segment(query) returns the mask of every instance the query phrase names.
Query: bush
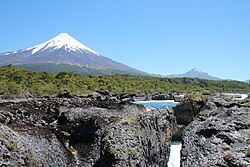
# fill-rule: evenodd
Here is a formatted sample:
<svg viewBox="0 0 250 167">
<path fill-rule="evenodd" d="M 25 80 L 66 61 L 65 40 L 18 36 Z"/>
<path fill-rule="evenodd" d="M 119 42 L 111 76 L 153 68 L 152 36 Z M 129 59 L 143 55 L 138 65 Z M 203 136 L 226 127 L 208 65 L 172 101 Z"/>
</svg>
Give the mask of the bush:
<svg viewBox="0 0 250 167">
<path fill-rule="evenodd" d="M 136 123 L 137 119 L 133 116 L 130 116 L 128 115 L 124 117 L 121 121 L 122 124 L 132 125 Z"/>
<path fill-rule="evenodd" d="M 194 101 L 199 102 L 204 100 L 205 98 L 205 96 L 199 93 L 190 93 L 192 94 L 187 94 L 186 96 L 190 101 Z"/>
<path fill-rule="evenodd" d="M 250 157 L 250 145 L 246 150 L 245 152 L 247 157 Z"/>
</svg>

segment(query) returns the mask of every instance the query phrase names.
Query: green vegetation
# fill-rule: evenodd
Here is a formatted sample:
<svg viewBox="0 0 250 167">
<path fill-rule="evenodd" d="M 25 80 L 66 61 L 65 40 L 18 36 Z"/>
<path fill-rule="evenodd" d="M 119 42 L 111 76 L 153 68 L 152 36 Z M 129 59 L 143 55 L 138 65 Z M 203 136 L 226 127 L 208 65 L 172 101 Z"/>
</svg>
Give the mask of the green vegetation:
<svg viewBox="0 0 250 167">
<path fill-rule="evenodd" d="M 25 160 L 29 167 L 30 166 L 38 167 L 39 165 L 38 161 L 35 159 L 34 158 L 34 157 L 31 150 L 28 150 L 26 156 Z"/>
<path fill-rule="evenodd" d="M 77 151 L 71 146 L 66 146 L 66 148 L 69 152 L 74 153 Z"/>
<path fill-rule="evenodd" d="M 247 157 L 250 157 L 250 145 L 246 150 L 245 152 Z"/>
<path fill-rule="evenodd" d="M 16 151 L 17 149 L 17 140 L 13 140 L 15 141 L 12 141 L 10 145 L 7 146 L 8 150 L 12 151 Z"/>
<path fill-rule="evenodd" d="M 128 71 L 126 71 L 115 69 L 97 69 L 93 68 L 81 67 L 73 65 L 63 64 L 55 64 L 45 63 L 41 63 L 39 64 L 30 64 L 16 65 L 16 67 L 23 68 L 37 72 L 48 71 L 56 73 L 58 73 L 62 71 L 65 72 L 72 72 L 77 73 L 83 75 L 99 75 L 116 74 L 124 74 L 122 75 L 128 74 Z"/>
<path fill-rule="evenodd" d="M 112 93 L 134 93 L 141 92 L 139 93 L 168 92 L 202 92 L 206 93 L 215 92 L 229 92 L 246 93 L 250 92 L 249 84 L 237 81 L 215 81 L 202 79 L 180 78 L 163 78 L 147 76 L 116 75 L 108 75 L 96 76 L 90 75 L 84 76 L 79 74 L 67 72 L 54 73 L 46 72 L 34 72 L 20 68 L 17 68 L 10 65 L 8 66 L 0 67 L 0 95 L 14 95 L 20 93 L 30 93 L 36 96 L 55 95 L 61 91 L 67 90 L 74 94 L 90 93 L 102 89 L 108 90 Z"/>
<path fill-rule="evenodd" d="M 128 148 L 128 155 L 131 157 L 135 157 L 136 156 L 138 151 L 134 148 Z"/>
<path fill-rule="evenodd" d="M 134 125 L 137 121 L 137 119 L 133 116 L 128 115 L 124 117 L 121 121 L 121 123 L 125 125 L 125 124 L 130 125 Z"/>
<path fill-rule="evenodd" d="M 203 101 L 205 98 L 203 94 L 197 93 L 190 93 L 189 95 L 188 93 L 186 97 L 191 101 L 200 102 L 198 101 Z"/>
</svg>

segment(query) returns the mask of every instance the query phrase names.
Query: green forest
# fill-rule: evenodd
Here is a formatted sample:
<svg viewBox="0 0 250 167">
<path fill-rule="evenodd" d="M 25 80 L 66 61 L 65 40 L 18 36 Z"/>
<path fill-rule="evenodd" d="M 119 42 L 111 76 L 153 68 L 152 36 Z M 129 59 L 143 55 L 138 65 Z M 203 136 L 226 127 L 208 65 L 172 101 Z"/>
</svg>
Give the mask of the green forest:
<svg viewBox="0 0 250 167">
<path fill-rule="evenodd" d="M 98 90 L 103 89 L 115 94 L 126 93 L 147 93 L 160 92 L 164 93 L 169 92 L 201 92 L 203 93 L 220 92 L 250 93 L 250 85 L 246 83 L 237 81 L 217 81 L 201 79 L 181 78 L 164 78 L 148 76 L 119 75 L 103 75 L 99 76 L 89 75 L 82 75 L 74 73 L 66 72 L 53 73 L 45 71 L 46 72 L 35 72 L 20 68 L 17 68 L 9 65 L 7 66 L 0 67 L 0 95 L 14 95 L 20 93 L 30 93 L 36 96 L 57 95 L 61 91 L 69 91 L 73 94 L 82 94 L 94 92 Z"/>
</svg>

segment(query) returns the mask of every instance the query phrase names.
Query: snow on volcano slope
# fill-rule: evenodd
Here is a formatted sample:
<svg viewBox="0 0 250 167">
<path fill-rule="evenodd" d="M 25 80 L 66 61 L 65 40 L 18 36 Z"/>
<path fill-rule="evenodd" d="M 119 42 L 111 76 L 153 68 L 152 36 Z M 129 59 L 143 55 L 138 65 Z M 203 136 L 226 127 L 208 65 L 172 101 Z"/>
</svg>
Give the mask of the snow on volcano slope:
<svg viewBox="0 0 250 167">
<path fill-rule="evenodd" d="M 47 41 L 35 46 L 29 48 L 11 52 L 0 53 L 0 65 L 8 64 L 19 65 L 19 66 L 24 65 L 26 67 L 30 65 L 34 66 L 34 64 L 45 64 L 56 65 L 63 64 L 77 66 L 83 68 L 102 70 L 110 71 L 110 74 L 115 74 L 119 73 L 126 74 L 147 74 L 120 63 L 112 60 L 101 55 L 100 54 L 84 45 L 66 33 L 62 33 L 57 36 Z"/>
<path fill-rule="evenodd" d="M 24 49 L 28 51 L 31 50 L 32 50 L 32 54 L 33 54 L 39 51 L 42 51 L 49 48 L 53 48 L 54 50 L 59 49 L 63 47 L 65 47 L 66 50 L 77 51 L 83 51 L 91 53 L 98 55 L 99 55 L 98 53 L 84 45 L 66 33 L 62 33 L 57 36 L 43 43 L 27 49 Z"/>
</svg>

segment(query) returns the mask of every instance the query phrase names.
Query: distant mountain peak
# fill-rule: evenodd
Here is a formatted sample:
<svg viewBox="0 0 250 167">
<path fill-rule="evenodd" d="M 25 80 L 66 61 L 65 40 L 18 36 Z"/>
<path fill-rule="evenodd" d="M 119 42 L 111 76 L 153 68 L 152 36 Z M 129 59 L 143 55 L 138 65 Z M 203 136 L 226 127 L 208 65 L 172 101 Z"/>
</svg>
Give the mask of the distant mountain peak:
<svg viewBox="0 0 250 167">
<path fill-rule="evenodd" d="M 250 79 L 243 82 L 248 83 L 250 84 Z"/>
<path fill-rule="evenodd" d="M 192 69 L 189 71 L 183 74 L 175 74 L 169 75 L 166 77 L 175 78 L 184 78 L 182 77 L 191 78 L 199 78 L 213 80 L 221 80 L 220 78 L 214 77 L 209 75 L 208 73 L 204 72 L 201 70 L 195 68 L 193 69 Z"/>
<path fill-rule="evenodd" d="M 192 69 L 184 74 L 204 74 L 208 75 L 209 74 L 199 69 L 195 68 L 193 69 Z"/>
<path fill-rule="evenodd" d="M 60 33 L 60 34 L 49 40 L 43 43 L 30 48 L 26 49 L 27 51 L 32 50 L 32 54 L 34 54 L 39 51 L 42 51 L 49 48 L 53 48 L 53 50 L 59 49 L 65 47 L 63 48 L 69 51 L 83 51 L 91 53 L 96 55 L 100 55 L 97 52 L 89 48 L 78 41 L 69 35 L 70 34 L 64 33 Z"/>
<path fill-rule="evenodd" d="M 190 72 L 203 73 L 203 71 L 199 69 L 195 68 L 193 69 L 191 69 Z"/>
</svg>

